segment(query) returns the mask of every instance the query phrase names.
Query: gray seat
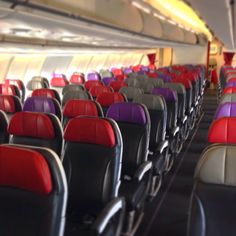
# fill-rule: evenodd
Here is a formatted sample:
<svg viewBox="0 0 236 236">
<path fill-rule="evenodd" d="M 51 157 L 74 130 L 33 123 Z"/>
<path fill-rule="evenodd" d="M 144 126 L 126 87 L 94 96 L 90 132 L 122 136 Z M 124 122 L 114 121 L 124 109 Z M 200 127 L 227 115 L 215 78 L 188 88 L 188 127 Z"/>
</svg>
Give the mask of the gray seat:
<svg viewBox="0 0 236 236">
<path fill-rule="evenodd" d="M 141 94 L 134 97 L 134 102 L 144 104 L 147 108 L 149 112 L 151 121 L 150 141 L 149 144 L 149 160 L 153 161 L 153 166 L 154 172 L 152 186 L 151 194 L 156 195 L 159 189 L 161 182 L 162 178 L 162 174 L 166 169 L 168 165 L 169 160 L 168 151 L 168 143 L 165 139 L 166 130 L 167 112 L 166 103 L 163 97 L 161 96 L 149 94 Z"/>
<path fill-rule="evenodd" d="M 151 93 L 153 89 L 155 86 L 153 82 L 152 81 L 148 81 L 147 79 L 147 81 L 143 80 L 144 81 L 138 81 L 135 85 L 134 83 L 134 87 L 138 88 L 143 89 L 144 93 Z"/>
<path fill-rule="evenodd" d="M 190 212 L 188 222 L 188 236 L 194 236 L 205 235 L 203 236 L 221 235 L 234 236 L 236 229 L 235 218 L 236 220 L 236 206 L 235 202 L 236 190 L 236 171 L 235 173 L 236 165 L 236 145 L 226 145 L 218 144 L 216 145 L 211 145 L 205 150 L 200 159 L 195 170 L 195 181 L 191 197 L 190 206 Z"/>
<path fill-rule="evenodd" d="M 122 87 L 119 91 L 120 93 L 125 94 L 126 98 L 127 96 L 128 101 L 133 101 L 135 97 L 140 95 L 143 94 L 143 90 L 139 88 L 131 87 Z"/>
<path fill-rule="evenodd" d="M 62 106 L 64 106 L 67 101 L 71 99 L 79 99 L 88 100 L 92 100 L 92 98 L 89 92 L 87 91 L 69 91 L 63 95 L 62 102 Z"/>
<path fill-rule="evenodd" d="M 68 84 L 70 85 L 65 85 L 67 86 L 63 87 L 62 91 L 62 95 L 66 94 L 67 92 L 76 91 L 81 91 L 85 90 L 83 86 L 82 85 L 72 84 Z"/>
<path fill-rule="evenodd" d="M 221 98 L 219 103 L 222 104 L 228 102 L 236 102 L 236 94 L 224 94 Z"/>
</svg>

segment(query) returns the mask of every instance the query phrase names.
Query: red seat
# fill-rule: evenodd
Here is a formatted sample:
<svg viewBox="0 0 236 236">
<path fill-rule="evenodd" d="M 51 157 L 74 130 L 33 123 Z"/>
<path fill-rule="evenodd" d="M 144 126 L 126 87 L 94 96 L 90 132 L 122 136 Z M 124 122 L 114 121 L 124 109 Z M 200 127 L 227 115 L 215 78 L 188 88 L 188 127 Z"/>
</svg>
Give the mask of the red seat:
<svg viewBox="0 0 236 236">
<path fill-rule="evenodd" d="M 92 97 L 96 98 L 99 94 L 106 92 L 112 92 L 112 89 L 103 85 L 97 85 L 92 87 L 91 87 L 89 91 L 92 96 Z"/>
<path fill-rule="evenodd" d="M 223 90 L 223 95 L 226 94 L 232 93 L 236 93 L 236 87 L 228 87 Z"/>
<path fill-rule="evenodd" d="M 20 98 L 20 92 L 17 86 L 13 85 L 5 84 L 1 84 L 0 87 L 0 94 L 7 95 L 12 95 L 16 96 Z"/>
<path fill-rule="evenodd" d="M 102 117 L 103 115 L 102 109 L 98 103 L 94 101 L 86 100 L 85 100 L 72 99 L 67 101 L 63 109 L 63 126 L 65 126 L 68 121 L 72 118 L 74 118 L 78 116 L 91 116 L 98 117 L 98 116 Z"/>
<path fill-rule="evenodd" d="M 31 96 L 33 97 L 34 96 L 39 96 L 43 97 L 52 98 L 56 99 L 60 104 L 61 102 L 61 100 L 59 94 L 56 90 L 47 88 L 43 88 L 39 89 L 36 89 L 33 91 Z"/>
<path fill-rule="evenodd" d="M 123 87 L 129 86 L 124 82 L 122 81 L 111 81 L 109 84 L 110 87 L 116 92 L 117 92 Z"/>
<path fill-rule="evenodd" d="M 91 81 L 86 81 L 84 85 L 85 89 L 88 91 L 94 86 L 100 85 L 104 85 L 103 84 L 100 80 L 89 80 Z"/>
<path fill-rule="evenodd" d="M 51 86 L 54 87 L 63 87 L 67 85 L 68 84 L 69 84 L 68 80 L 67 80 L 65 75 L 61 74 L 57 75 L 54 75 L 51 80 L 50 83 Z"/>
<path fill-rule="evenodd" d="M 82 73 L 78 73 L 76 72 L 72 74 L 70 78 L 70 83 L 75 84 L 84 84 L 85 82 L 85 78 L 83 74 Z"/>
<path fill-rule="evenodd" d="M 208 142 L 213 143 L 223 143 L 236 144 L 236 117 L 222 117 L 222 118 L 215 120 L 211 125 L 208 132 Z"/>
</svg>

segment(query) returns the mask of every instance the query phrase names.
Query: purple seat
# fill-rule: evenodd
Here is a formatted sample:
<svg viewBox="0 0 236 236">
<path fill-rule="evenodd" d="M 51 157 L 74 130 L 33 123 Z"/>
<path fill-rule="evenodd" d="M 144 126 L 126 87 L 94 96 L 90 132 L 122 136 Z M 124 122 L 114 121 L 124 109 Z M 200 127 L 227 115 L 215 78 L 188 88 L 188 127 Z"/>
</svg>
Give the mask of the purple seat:
<svg viewBox="0 0 236 236">
<path fill-rule="evenodd" d="M 115 81 L 116 79 L 113 77 L 105 77 L 102 79 L 102 83 L 103 82 L 105 86 L 108 86 L 111 81 Z"/>
<path fill-rule="evenodd" d="M 133 70 L 130 68 L 126 68 L 123 70 L 124 74 L 128 75 L 127 74 L 133 73 Z"/>
<path fill-rule="evenodd" d="M 220 104 L 217 109 L 215 115 L 214 119 L 218 119 L 222 117 L 236 117 L 236 102 L 225 102 L 227 103 Z"/>
<path fill-rule="evenodd" d="M 23 111 L 39 112 L 46 113 L 50 113 L 56 115 L 60 120 L 61 118 L 61 111 L 60 106 L 57 100 L 52 98 L 42 97 L 28 97 L 25 102 L 23 106 Z"/>
<path fill-rule="evenodd" d="M 101 80 L 101 77 L 99 73 L 95 72 L 91 72 L 87 74 L 87 78 L 88 82 L 90 80 Z"/>
<path fill-rule="evenodd" d="M 142 206 L 144 203 L 148 193 L 151 174 L 152 163 L 147 160 L 150 130 L 150 119 L 148 111 L 144 105 L 137 103 L 127 103 L 115 103 L 110 106 L 107 113 L 107 117 L 114 119 L 117 123 L 120 129 L 124 144 L 123 149 L 122 165 L 121 178 L 120 195 L 126 197 L 127 209 L 126 225 L 133 231 L 142 214 Z M 129 217 L 134 214 L 134 218 Z M 129 231 L 127 228 L 125 232 Z"/>
<path fill-rule="evenodd" d="M 226 84 L 225 88 L 232 87 L 236 87 L 236 81 L 232 81 L 227 83 Z"/>
<path fill-rule="evenodd" d="M 155 88 L 152 90 L 152 94 L 161 95 L 163 96 L 166 101 L 177 101 L 177 95 L 175 91 L 169 88 Z"/>
<path fill-rule="evenodd" d="M 164 82 L 168 83 L 171 82 L 172 78 L 168 75 L 163 74 L 159 73 L 158 74 L 158 78 L 160 78 L 164 80 Z"/>
</svg>

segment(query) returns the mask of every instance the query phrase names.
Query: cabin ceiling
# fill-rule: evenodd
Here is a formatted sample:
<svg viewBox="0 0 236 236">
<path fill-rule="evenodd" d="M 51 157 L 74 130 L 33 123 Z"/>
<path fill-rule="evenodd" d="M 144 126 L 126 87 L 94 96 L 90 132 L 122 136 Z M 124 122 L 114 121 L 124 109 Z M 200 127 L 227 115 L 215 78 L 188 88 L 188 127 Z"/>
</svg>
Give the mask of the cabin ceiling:
<svg viewBox="0 0 236 236">
<path fill-rule="evenodd" d="M 236 9 L 234 8 L 236 7 L 234 1 L 230 0 L 186 0 L 199 15 L 203 19 L 213 32 L 216 37 L 220 39 L 223 43 L 226 49 L 230 50 L 234 50 L 235 48 L 236 43 L 235 38 L 236 27 L 235 22 L 236 19 L 234 13 Z"/>
<path fill-rule="evenodd" d="M 205 37 L 177 27 L 167 22 L 163 22 L 155 17 L 152 11 L 148 13 L 133 6 L 131 1 L 125 0 L 88 0 L 84 1 L 72 0 L 30 0 L 26 1 L 8 0 L 0 0 L 0 42 L 30 44 L 51 46 L 49 45 L 82 48 L 115 48 L 120 49 L 124 48 L 133 49 L 152 49 L 160 47 L 170 47 L 194 45 L 205 45 L 206 41 Z"/>
</svg>

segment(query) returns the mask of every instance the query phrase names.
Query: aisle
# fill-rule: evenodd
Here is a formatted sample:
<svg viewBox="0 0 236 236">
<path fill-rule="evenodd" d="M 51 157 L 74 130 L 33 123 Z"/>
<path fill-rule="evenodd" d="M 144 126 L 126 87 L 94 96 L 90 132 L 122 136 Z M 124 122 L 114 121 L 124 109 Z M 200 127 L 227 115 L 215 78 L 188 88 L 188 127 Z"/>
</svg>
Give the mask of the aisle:
<svg viewBox="0 0 236 236">
<path fill-rule="evenodd" d="M 203 112 L 189 138 L 186 142 L 182 151 L 176 159 L 174 166 L 170 173 L 166 176 L 160 193 L 151 203 L 149 203 L 144 216 L 143 222 L 135 236 L 147 235 L 150 236 L 185 236 L 186 234 L 187 216 L 190 196 L 193 184 L 193 175 L 196 164 L 203 150 L 207 144 L 207 132 L 217 106 L 216 101 L 216 96 L 215 91 L 208 90 L 204 96 L 203 107 Z"/>
</svg>

